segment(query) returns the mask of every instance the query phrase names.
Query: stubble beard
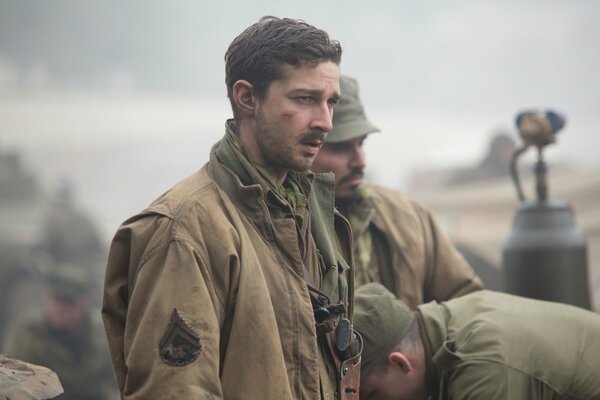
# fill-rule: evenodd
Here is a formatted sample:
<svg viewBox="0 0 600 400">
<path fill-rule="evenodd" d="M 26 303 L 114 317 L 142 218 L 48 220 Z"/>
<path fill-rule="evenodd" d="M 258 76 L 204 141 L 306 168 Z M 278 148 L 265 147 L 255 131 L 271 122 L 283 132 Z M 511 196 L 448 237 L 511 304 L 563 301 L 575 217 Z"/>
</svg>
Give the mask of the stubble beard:
<svg viewBox="0 0 600 400">
<path fill-rule="evenodd" d="M 268 167 L 280 170 L 292 170 L 302 172 L 309 170 L 313 163 L 314 157 L 294 156 L 294 147 L 299 144 L 317 139 L 323 141 L 325 136 L 322 132 L 312 131 L 302 134 L 299 139 L 291 143 L 285 140 L 279 140 L 288 134 L 285 132 L 276 132 L 266 120 L 262 112 L 258 112 L 256 118 L 256 129 L 257 141 L 264 159 Z"/>
</svg>

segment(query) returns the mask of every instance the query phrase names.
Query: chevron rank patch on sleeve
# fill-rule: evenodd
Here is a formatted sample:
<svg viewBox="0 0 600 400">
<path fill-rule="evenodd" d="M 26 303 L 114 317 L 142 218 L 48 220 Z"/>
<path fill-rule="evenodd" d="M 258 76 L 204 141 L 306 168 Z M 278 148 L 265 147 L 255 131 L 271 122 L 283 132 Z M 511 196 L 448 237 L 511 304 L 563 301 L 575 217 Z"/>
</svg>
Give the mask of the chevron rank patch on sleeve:
<svg viewBox="0 0 600 400">
<path fill-rule="evenodd" d="M 165 363 L 175 366 L 183 366 L 188 365 L 195 361 L 201 352 L 202 347 L 200 340 L 199 333 L 185 321 L 176 308 L 174 308 L 166 331 L 159 343 L 159 353 L 160 357 Z"/>
</svg>

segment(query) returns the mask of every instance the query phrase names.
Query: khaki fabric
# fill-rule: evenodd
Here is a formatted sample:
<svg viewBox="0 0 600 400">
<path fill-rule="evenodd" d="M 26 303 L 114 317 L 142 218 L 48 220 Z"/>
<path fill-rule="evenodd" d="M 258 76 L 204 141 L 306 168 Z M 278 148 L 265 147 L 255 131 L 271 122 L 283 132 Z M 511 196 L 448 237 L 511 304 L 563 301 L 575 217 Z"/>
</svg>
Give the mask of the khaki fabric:
<svg viewBox="0 0 600 400">
<path fill-rule="evenodd" d="M 433 360 L 427 367 L 433 393 L 432 399 L 482 399 L 489 400 L 512 399 L 545 400 L 556 399 L 600 399 L 600 315 L 573 306 L 536 300 L 488 291 L 480 291 L 440 304 L 433 302 L 419 306 L 418 312 L 422 320 L 422 336 Z"/>
<path fill-rule="evenodd" d="M 322 338 L 317 336 L 312 308 L 305 278 L 297 228 L 294 218 L 272 215 L 269 210 L 269 199 L 264 187 L 234 173 L 217 158 L 222 141 L 212 149 L 209 163 L 196 173 L 173 187 L 144 211 L 125 222 L 116 233 L 111 246 L 105 280 L 103 317 L 119 386 L 125 399 L 305 399 L 334 398 L 336 370 Z M 319 261 L 318 287 L 334 301 L 349 302 L 347 276 L 350 270 L 344 258 L 351 261 L 351 238 L 347 221 L 334 211 L 333 175 L 316 174 L 308 199 L 311 212 L 312 233 Z M 169 365 L 161 357 L 161 342 L 168 328 L 175 309 L 184 331 L 199 338 L 199 351 L 183 365 Z"/>
<path fill-rule="evenodd" d="M 433 300 L 442 301 L 469 293 L 483 288 L 483 284 L 462 256 L 449 241 L 432 216 L 424 207 L 399 192 L 369 183 L 359 187 L 359 198 L 350 209 L 348 218 L 352 226 L 354 237 L 357 286 L 370 282 L 380 282 L 413 309 L 418 305 Z"/>
</svg>

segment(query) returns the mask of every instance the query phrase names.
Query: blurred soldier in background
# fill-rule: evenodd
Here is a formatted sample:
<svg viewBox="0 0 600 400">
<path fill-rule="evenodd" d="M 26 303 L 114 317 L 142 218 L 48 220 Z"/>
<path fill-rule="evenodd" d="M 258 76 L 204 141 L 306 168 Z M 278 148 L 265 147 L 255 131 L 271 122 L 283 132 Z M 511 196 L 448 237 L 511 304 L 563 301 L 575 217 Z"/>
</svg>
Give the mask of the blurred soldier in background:
<svg viewBox="0 0 600 400">
<path fill-rule="evenodd" d="M 91 217 L 77 207 L 73 186 L 66 179 L 62 179 L 59 183 L 54 195 L 42 220 L 36 247 L 50 256 L 55 263 L 68 265 L 84 269 L 89 272 L 93 280 L 91 297 L 94 305 L 99 307 L 101 302 L 101 294 L 100 289 L 103 278 L 107 249 L 105 244 L 101 239 L 99 231 Z"/>
<path fill-rule="evenodd" d="M 9 332 L 3 351 L 7 355 L 50 368 L 57 373 L 65 391 L 59 399 L 96 400 L 117 399 L 117 390 L 102 324 L 99 312 L 91 307 L 90 291 L 92 282 L 89 271 L 78 266 L 62 264 L 51 269 L 47 276 L 48 291 L 43 303 L 43 313 L 28 315 L 17 321 Z"/>
<path fill-rule="evenodd" d="M 359 98 L 358 85 L 355 79 L 345 76 L 340 77 L 341 99 L 335 110 L 333 120 L 334 127 L 317 156 L 311 170 L 317 172 L 333 172 L 335 176 L 336 206 L 350 222 L 353 230 L 356 271 L 355 280 L 356 287 L 369 282 L 380 282 L 413 308 L 422 303 L 432 300 L 447 300 L 482 288 L 483 284 L 460 254 L 442 232 L 431 215 L 424 207 L 400 193 L 363 181 L 366 164 L 363 142 L 369 134 L 380 131 L 367 118 Z"/>
<path fill-rule="evenodd" d="M 59 183 L 42 223 L 38 246 L 50 255 L 55 262 L 62 263 L 72 263 L 89 268 L 102 265 L 105 260 L 106 248 L 100 237 L 100 233 L 91 218 L 77 207 L 74 197 L 74 191 L 72 186 L 67 180 L 63 179 Z"/>
<path fill-rule="evenodd" d="M 45 282 L 41 272 L 54 264 L 45 252 L 38 251 L 30 246 L 22 245 L 16 245 L 12 243 L 0 243 L 0 345 L 4 340 L 8 329 L 18 317 L 34 310 L 39 309 L 44 297 Z"/>
<path fill-rule="evenodd" d="M 16 318 L 40 307 L 44 296 L 44 272 L 52 268 L 58 263 L 68 263 L 77 268 L 83 268 L 93 273 L 95 293 L 92 294 L 93 303 L 99 306 L 100 302 L 99 284 L 102 280 L 106 253 L 106 246 L 92 218 L 77 207 L 72 185 L 65 179 L 61 180 L 53 196 L 49 196 L 43 188 L 35 174 L 23 161 L 20 152 L 6 150 L 0 147 L 0 344 L 4 340 L 7 329 Z"/>
<path fill-rule="evenodd" d="M 44 282 L 38 271 L 44 268 L 52 261 L 48 255 L 38 250 L 35 244 L 40 224 L 40 220 L 47 208 L 47 198 L 35 175 L 26 167 L 19 152 L 7 150 L 0 145 L 0 343 L 2 343 L 7 328 L 16 317 L 34 308 L 39 308 L 43 297 Z"/>
</svg>

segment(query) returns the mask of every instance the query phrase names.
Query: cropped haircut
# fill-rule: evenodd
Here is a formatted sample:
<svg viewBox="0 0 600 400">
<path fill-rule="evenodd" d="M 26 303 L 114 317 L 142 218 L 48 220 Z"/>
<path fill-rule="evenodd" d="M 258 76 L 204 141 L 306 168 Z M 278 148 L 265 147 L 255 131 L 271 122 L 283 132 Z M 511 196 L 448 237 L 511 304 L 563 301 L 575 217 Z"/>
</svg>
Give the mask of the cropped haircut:
<svg viewBox="0 0 600 400">
<path fill-rule="evenodd" d="M 386 373 L 389 366 L 387 356 L 390 352 L 399 352 L 413 354 L 417 351 L 418 346 L 422 343 L 421 334 L 421 329 L 416 317 L 414 318 L 408 331 L 398 344 L 395 345 L 393 349 L 388 352 L 385 357 L 377 361 L 370 371 L 369 375 L 374 374 L 380 375 Z M 363 381 L 368 377 L 366 376 L 360 376 Z"/>
<path fill-rule="evenodd" d="M 330 39 L 328 33 L 313 26 L 301 20 L 264 16 L 256 23 L 248 27 L 232 41 L 225 55 L 227 91 L 235 118 L 238 119 L 237 110 L 233 98 L 233 86 L 237 80 L 246 80 L 252 84 L 254 94 L 259 98 L 263 99 L 271 82 L 284 78 L 283 65 L 299 66 L 306 65 L 314 66 L 327 61 L 340 65 L 342 50 L 340 42 Z"/>
</svg>

